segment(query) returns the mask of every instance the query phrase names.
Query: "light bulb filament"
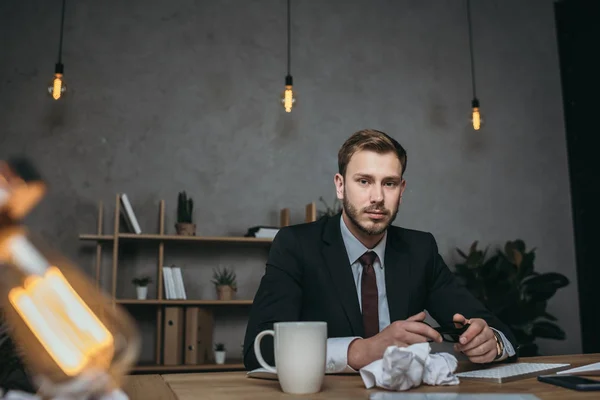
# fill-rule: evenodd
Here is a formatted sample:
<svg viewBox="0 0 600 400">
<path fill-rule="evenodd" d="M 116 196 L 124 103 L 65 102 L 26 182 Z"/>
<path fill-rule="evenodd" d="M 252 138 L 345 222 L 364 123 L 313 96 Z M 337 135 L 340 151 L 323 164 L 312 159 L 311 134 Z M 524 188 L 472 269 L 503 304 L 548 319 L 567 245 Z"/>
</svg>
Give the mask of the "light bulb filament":
<svg viewBox="0 0 600 400">
<path fill-rule="evenodd" d="M 481 127 L 481 118 L 480 114 L 479 109 L 478 107 L 473 107 L 472 118 L 473 126 L 474 130 L 479 130 Z"/>
<path fill-rule="evenodd" d="M 55 100 L 59 99 L 61 95 L 62 83 L 62 74 L 57 73 L 53 82 L 53 89 L 52 96 Z"/>
<path fill-rule="evenodd" d="M 292 106 L 294 101 L 293 94 L 292 86 L 290 85 L 286 85 L 286 88 L 284 94 L 284 107 L 286 111 L 287 112 L 291 112 Z"/>
</svg>

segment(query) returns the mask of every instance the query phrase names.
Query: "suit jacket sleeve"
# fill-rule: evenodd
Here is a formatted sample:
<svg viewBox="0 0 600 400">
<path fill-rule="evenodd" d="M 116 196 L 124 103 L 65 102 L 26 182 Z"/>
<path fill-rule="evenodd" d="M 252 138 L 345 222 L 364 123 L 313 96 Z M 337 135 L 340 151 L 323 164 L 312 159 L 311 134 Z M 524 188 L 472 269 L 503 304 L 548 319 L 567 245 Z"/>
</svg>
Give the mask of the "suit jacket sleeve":
<svg viewBox="0 0 600 400">
<path fill-rule="evenodd" d="M 246 370 L 251 370 L 260 367 L 254 351 L 254 339 L 262 330 L 273 329 L 273 323 L 283 321 L 296 321 L 300 319 L 302 303 L 302 266 L 300 245 L 294 234 L 293 230 L 289 228 L 283 228 L 278 233 L 273 241 L 266 266 L 265 274 L 262 278 L 254 299 L 249 318 L 244 341 L 244 362 Z M 261 354 L 267 363 L 274 366 L 274 353 L 272 336 L 268 335 L 261 340 Z"/>
<path fill-rule="evenodd" d="M 510 342 L 516 351 L 517 345 L 515 337 L 508 327 L 494 315 L 478 300 L 473 296 L 469 290 L 465 288 L 451 272 L 439 254 L 437 245 L 433 235 L 430 235 L 431 239 L 431 256 L 430 261 L 431 265 L 427 303 L 427 309 L 433 318 L 441 325 L 451 325 L 454 314 L 459 313 L 463 315 L 467 318 L 481 318 L 485 320 L 489 326 L 503 333 Z"/>
</svg>

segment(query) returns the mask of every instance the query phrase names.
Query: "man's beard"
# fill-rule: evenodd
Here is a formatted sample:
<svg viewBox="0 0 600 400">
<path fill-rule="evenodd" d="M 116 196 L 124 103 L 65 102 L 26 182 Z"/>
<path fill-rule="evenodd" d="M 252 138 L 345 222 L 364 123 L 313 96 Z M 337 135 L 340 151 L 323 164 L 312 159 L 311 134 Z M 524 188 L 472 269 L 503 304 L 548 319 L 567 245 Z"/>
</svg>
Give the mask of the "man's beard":
<svg viewBox="0 0 600 400">
<path fill-rule="evenodd" d="M 377 224 L 370 228 L 364 226 L 358 221 L 359 214 L 359 210 L 351 204 L 348 200 L 346 193 L 344 193 L 343 204 L 344 211 L 354 226 L 365 234 L 374 236 L 383 233 L 393 222 L 396 218 L 398 211 L 398 207 L 396 210 L 391 216 L 389 220 L 382 226 L 377 226 Z M 389 216 L 389 210 L 385 209 L 382 203 L 367 207 L 361 211 L 365 212 L 374 211 L 384 212 Z"/>
</svg>

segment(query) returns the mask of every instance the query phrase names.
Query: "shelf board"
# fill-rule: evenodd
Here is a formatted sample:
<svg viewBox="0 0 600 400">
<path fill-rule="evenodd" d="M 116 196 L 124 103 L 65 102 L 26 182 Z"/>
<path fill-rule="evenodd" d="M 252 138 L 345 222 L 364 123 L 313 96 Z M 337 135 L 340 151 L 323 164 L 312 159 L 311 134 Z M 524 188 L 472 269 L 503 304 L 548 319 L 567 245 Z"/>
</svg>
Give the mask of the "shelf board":
<svg viewBox="0 0 600 400">
<path fill-rule="evenodd" d="M 108 235 L 88 234 L 80 234 L 79 237 L 80 240 L 99 241 L 110 241 L 114 239 L 114 235 Z"/>
<path fill-rule="evenodd" d="M 118 238 L 124 240 L 160 241 L 181 242 L 207 242 L 252 243 L 268 244 L 272 243 L 272 238 L 266 238 L 245 237 L 227 236 L 190 236 L 172 235 L 150 234 L 119 233 Z M 78 236 L 80 240 L 99 241 L 109 241 L 114 239 L 113 235 L 82 234 Z"/>
<path fill-rule="evenodd" d="M 245 370 L 243 363 L 239 360 L 235 360 L 224 364 L 209 364 L 187 365 L 186 364 L 180 365 L 140 365 L 133 367 L 131 372 L 161 372 L 163 373 L 174 372 L 209 371 L 221 371 L 225 370 L 232 371 L 241 371 Z"/>
<path fill-rule="evenodd" d="M 128 305 L 212 305 L 216 306 L 237 305 L 252 305 L 253 300 L 166 300 L 150 299 L 146 300 L 130 299 L 117 299 L 116 302 L 117 304 Z"/>
</svg>

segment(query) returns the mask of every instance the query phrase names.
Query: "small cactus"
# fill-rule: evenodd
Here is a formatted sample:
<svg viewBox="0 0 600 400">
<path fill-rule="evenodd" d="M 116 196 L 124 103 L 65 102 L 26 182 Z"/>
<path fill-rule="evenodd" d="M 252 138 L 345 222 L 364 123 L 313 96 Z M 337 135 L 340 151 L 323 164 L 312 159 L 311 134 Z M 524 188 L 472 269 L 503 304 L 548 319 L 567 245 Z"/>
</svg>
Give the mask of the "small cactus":
<svg viewBox="0 0 600 400">
<path fill-rule="evenodd" d="M 177 220 L 178 223 L 192 223 L 193 201 L 190 197 L 189 200 L 185 191 L 179 193 L 178 197 Z"/>
</svg>

